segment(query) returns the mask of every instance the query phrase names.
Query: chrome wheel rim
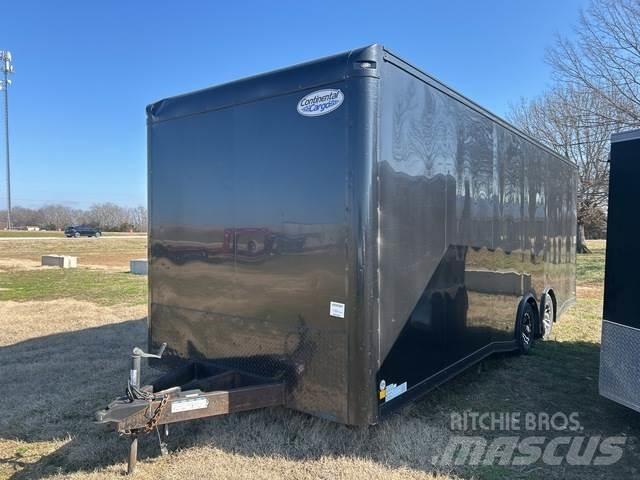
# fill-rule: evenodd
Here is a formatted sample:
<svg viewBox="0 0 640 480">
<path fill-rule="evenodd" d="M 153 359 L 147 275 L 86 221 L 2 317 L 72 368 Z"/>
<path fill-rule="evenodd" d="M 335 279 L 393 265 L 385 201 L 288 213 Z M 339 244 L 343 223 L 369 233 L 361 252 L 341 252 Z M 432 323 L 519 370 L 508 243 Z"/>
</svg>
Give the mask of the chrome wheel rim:
<svg viewBox="0 0 640 480">
<path fill-rule="evenodd" d="M 521 335 L 522 341 L 525 346 L 529 345 L 531 341 L 532 327 L 532 318 L 530 312 L 526 312 L 523 314 Z"/>
<path fill-rule="evenodd" d="M 548 334 L 551 330 L 553 319 L 552 321 L 552 316 L 551 307 L 547 302 L 545 305 L 543 316 L 543 329 L 544 327 L 543 335 L 544 335 Z"/>
</svg>

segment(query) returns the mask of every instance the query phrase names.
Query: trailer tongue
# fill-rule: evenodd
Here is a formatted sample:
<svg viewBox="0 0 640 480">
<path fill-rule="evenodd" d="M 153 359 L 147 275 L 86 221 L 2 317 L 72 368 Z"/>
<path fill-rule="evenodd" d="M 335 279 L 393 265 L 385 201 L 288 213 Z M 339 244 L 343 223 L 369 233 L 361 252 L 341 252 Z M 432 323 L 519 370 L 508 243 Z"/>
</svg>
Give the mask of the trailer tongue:
<svg viewBox="0 0 640 480">
<path fill-rule="evenodd" d="M 137 460 L 138 436 L 156 431 L 160 440 L 161 453 L 166 454 L 166 446 L 157 427 L 164 425 L 164 437 L 168 436 L 168 424 L 185 421 L 280 405 L 284 404 L 284 383 L 232 369 L 220 367 L 208 362 L 189 362 L 161 376 L 148 385 L 140 386 L 141 358 L 160 358 L 167 344 L 163 344 L 158 354 L 145 353 L 139 348 L 134 348 L 131 359 L 132 364 L 127 385 L 127 395 L 116 399 L 104 409 L 96 412 L 96 423 L 108 425 L 122 435 L 129 436 L 131 440 L 128 467 L 128 473 L 133 473 Z"/>
</svg>

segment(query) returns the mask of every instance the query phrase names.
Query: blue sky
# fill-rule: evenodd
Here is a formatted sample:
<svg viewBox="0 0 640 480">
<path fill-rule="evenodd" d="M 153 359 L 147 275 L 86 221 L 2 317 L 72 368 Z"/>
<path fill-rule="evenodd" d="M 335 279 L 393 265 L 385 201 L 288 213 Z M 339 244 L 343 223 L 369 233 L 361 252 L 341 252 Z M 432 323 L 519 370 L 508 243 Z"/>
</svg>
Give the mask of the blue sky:
<svg viewBox="0 0 640 480">
<path fill-rule="evenodd" d="M 95 202 L 112 201 L 127 206 L 146 205 L 146 148 L 145 105 L 158 99 L 377 42 L 393 51 L 499 115 L 505 115 L 511 102 L 536 95 L 549 85 L 549 69 L 544 62 L 544 52 L 558 34 L 570 36 L 580 10 L 587 0 L 472 0 L 368 2 L 329 1 L 325 2 L 279 1 L 248 2 L 162 1 L 42 1 L 20 0 L 4 5 L 0 49 L 12 50 L 16 72 L 10 94 L 13 204 L 34 207 L 53 202 L 83 208 Z M 0 193 L 0 207 L 5 207 L 4 157 L 2 153 Z"/>
</svg>

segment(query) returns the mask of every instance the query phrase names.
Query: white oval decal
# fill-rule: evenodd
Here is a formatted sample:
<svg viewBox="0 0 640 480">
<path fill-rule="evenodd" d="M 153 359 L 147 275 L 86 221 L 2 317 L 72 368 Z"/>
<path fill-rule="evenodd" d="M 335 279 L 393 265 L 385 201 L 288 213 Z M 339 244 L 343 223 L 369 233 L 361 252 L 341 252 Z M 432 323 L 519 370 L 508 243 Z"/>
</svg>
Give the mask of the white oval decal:
<svg viewBox="0 0 640 480">
<path fill-rule="evenodd" d="M 344 95 L 340 89 L 324 89 L 322 90 L 315 91 L 305 96 L 298 102 L 297 109 L 298 113 L 305 116 L 318 116 L 326 114 L 338 108 L 343 103 Z"/>
</svg>

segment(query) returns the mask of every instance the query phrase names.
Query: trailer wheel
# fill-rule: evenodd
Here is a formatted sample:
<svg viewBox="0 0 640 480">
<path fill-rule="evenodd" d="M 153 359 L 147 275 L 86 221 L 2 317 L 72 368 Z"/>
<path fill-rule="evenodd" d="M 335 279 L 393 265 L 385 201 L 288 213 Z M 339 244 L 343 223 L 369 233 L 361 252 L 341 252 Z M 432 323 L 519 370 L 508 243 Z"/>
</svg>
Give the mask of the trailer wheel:
<svg viewBox="0 0 640 480">
<path fill-rule="evenodd" d="M 540 338 L 546 340 L 550 338 L 553 326 L 555 315 L 553 304 L 553 299 L 547 292 L 543 297 L 543 305 L 541 314 L 540 325 Z"/>
<path fill-rule="evenodd" d="M 527 301 L 520 310 L 516 325 L 516 340 L 519 353 L 523 354 L 527 354 L 533 346 L 534 339 L 535 317 L 534 307 Z"/>
</svg>

